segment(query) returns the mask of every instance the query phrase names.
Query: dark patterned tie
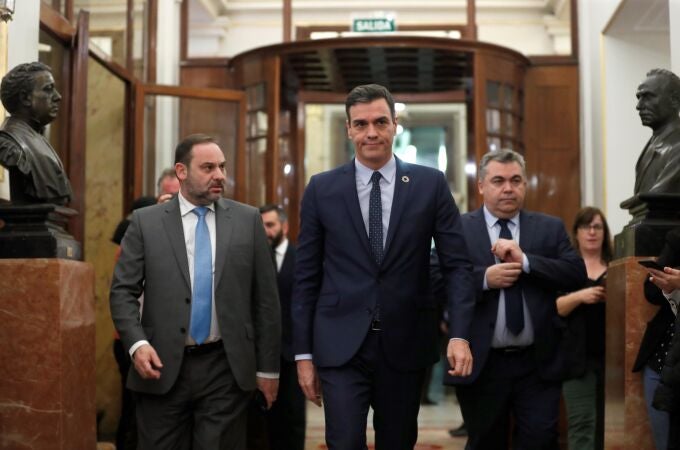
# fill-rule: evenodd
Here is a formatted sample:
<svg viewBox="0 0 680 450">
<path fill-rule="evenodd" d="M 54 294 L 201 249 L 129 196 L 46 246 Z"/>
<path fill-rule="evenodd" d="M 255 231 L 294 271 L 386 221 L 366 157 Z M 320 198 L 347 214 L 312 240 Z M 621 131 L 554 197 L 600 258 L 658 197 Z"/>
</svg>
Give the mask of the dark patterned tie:
<svg viewBox="0 0 680 450">
<path fill-rule="evenodd" d="M 518 281 L 510 287 L 504 289 L 505 295 L 506 326 L 514 335 L 518 335 L 524 329 L 524 322 L 522 292 Z M 498 219 L 498 223 L 501 228 L 499 238 L 503 239 L 514 240 L 508 226 L 509 219 Z"/>
<path fill-rule="evenodd" d="M 381 178 L 380 172 L 376 171 L 372 174 L 371 180 L 372 188 L 370 193 L 369 208 L 369 242 L 372 254 L 377 264 L 380 265 L 383 259 L 383 236 L 382 213 L 381 191 L 379 183 Z"/>
</svg>

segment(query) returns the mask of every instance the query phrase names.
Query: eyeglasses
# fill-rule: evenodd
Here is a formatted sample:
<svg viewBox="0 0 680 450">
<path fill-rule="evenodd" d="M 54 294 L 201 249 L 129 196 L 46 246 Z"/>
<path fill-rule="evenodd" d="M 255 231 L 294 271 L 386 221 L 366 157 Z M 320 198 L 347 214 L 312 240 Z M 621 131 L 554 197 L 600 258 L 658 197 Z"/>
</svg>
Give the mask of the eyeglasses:
<svg viewBox="0 0 680 450">
<path fill-rule="evenodd" d="M 593 231 L 600 232 L 604 230 L 604 226 L 601 224 L 584 224 L 579 226 L 578 227 L 579 230 L 588 231 Z"/>
</svg>

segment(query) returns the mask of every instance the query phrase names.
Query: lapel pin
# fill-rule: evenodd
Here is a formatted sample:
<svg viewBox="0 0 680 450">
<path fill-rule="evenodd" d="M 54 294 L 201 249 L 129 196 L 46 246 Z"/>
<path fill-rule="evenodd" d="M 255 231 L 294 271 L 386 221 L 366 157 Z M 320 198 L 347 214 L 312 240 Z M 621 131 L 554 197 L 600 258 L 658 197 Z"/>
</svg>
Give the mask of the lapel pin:
<svg viewBox="0 0 680 450">
<path fill-rule="evenodd" d="M 401 177 L 402 182 L 407 183 L 410 181 L 409 177 L 405 175 Z"/>
</svg>

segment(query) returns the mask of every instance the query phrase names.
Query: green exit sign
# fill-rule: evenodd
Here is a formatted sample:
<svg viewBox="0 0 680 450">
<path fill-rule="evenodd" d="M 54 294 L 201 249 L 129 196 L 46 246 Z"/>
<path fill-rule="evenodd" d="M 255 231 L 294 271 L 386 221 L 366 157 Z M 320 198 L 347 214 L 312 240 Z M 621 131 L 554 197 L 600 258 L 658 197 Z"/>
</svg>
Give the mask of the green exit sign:
<svg viewBox="0 0 680 450">
<path fill-rule="evenodd" d="M 394 32 L 396 29 L 395 22 L 394 18 L 364 18 L 362 19 L 353 19 L 353 25 L 352 30 L 355 32 Z"/>
</svg>

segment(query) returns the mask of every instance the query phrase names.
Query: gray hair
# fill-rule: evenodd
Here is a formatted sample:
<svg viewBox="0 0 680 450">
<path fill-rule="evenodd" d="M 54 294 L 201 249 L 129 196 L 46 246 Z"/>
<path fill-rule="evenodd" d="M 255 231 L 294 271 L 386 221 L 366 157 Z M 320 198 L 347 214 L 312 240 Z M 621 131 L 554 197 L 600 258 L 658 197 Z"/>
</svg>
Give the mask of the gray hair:
<svg viewBox="0 0 680 450">
<path fill-rule="evenodd" d="M 481 181 L 486 177 L 486 170 L 489 163 L 495 161 L 502 164 L 517 163 L 521 168 L 523 176 L 526 178 L 526 168 L 525 161 L 522 155 L 510 149 L 501 149 L 501 150 L 489 152 L 483 155 L 479 165 L 478 176 Z"/>
</svg>

